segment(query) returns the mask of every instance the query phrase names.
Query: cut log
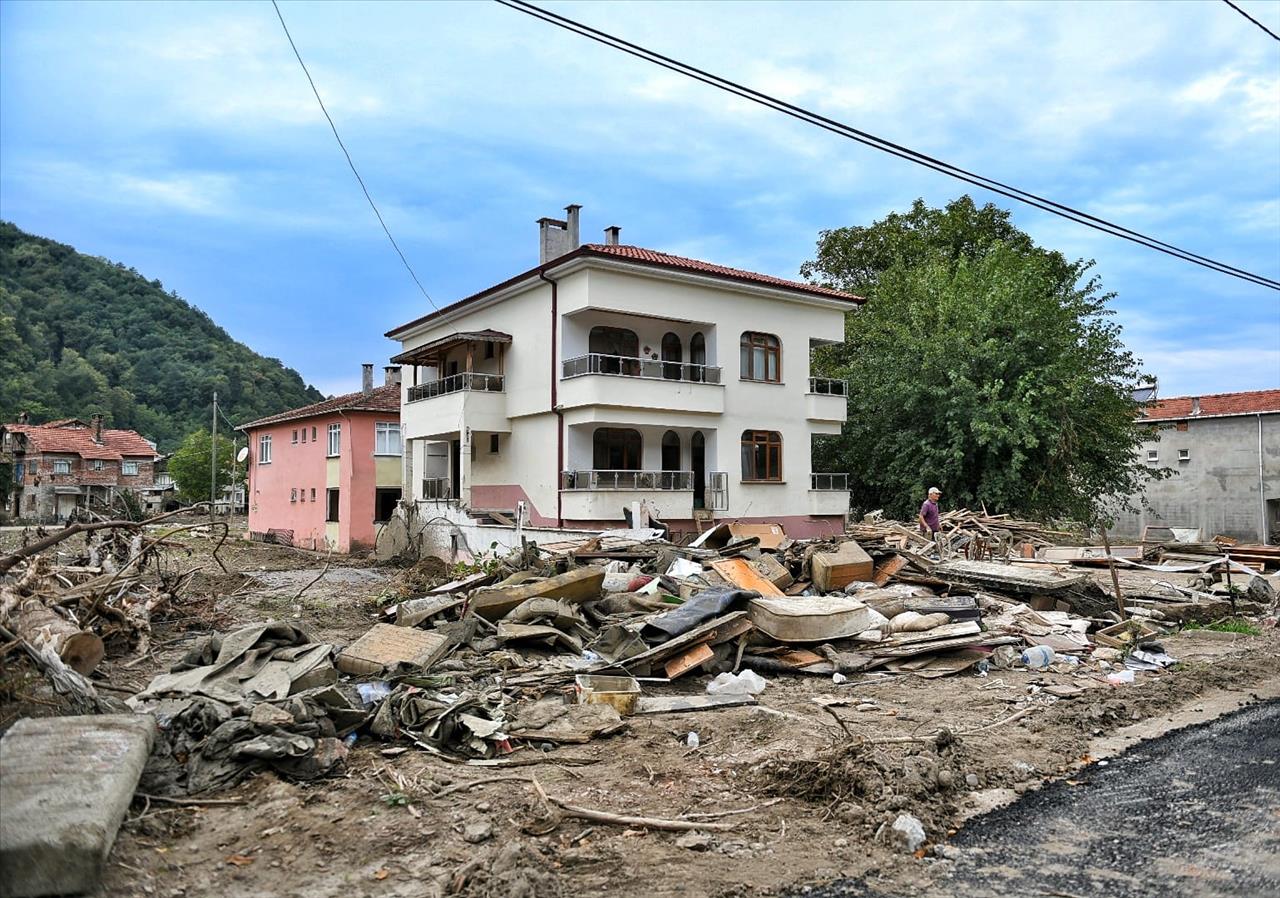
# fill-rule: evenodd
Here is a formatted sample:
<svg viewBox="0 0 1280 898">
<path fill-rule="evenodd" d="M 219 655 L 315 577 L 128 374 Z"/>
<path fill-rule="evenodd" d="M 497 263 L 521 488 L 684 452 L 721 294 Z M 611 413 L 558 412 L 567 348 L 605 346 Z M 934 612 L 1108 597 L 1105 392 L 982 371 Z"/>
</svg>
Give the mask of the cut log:
<svg viewBox="0 0 1280 898">
<path fill-rule="evenodd" d="M 54 612 L 36 598 L 29 598 L 22 602 L 13 621 L 14 633 L 37 649 L 47 645 L 53 649 L 61 660 L 78 673 L 86 677 L 94 670 L 104 657 L 105 649 L 102 639 L 91 631 L 82 630 L 70 621 Z"/>
</svg>

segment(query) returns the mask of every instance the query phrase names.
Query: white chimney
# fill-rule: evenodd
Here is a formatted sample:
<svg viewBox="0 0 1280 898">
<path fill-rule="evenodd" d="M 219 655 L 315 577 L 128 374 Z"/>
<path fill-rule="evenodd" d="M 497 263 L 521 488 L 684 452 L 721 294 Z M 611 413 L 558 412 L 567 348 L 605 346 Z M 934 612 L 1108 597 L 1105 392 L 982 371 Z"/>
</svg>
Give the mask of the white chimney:
<svg viewBox="0 0 1280 898">
<path fill-rule="evenodd" d="M 1200 397 L 1191 397 L 1191 415 L 1201 415 L 1201 406 Z"/>
<path fill-rule="evenodd" d="M 373 390 L 373 373 L 374 365 L 371 363 L 364 363 L 362 366 L 362 392 L 367 394 Z"/>
<path fill-rule="evenodd" d="M 540 251 L 540 264 L 544 264 L 577 249 L 580 245 L 579 234 L 579 223 L 581 206 L 574 204 L 566 207 L 566 219 L 562 220 L 544 217 L 538 220 Z"/>
<path fill-rule="evenodd" d="M 605 244 L 612 246 L 620 245 L 620 226 L 611 226 L 604 229 L 605 239 Z"/>
</svg>

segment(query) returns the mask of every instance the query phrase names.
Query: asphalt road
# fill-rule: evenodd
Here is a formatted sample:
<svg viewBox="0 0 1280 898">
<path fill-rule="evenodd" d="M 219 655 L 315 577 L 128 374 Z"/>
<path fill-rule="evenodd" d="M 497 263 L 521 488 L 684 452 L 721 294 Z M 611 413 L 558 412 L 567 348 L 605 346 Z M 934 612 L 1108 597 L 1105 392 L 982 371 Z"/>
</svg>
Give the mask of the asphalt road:
<svg viewBox="0 0 1280 898">
<path fill-rule="evenodd" d="M 789 893 L 806 898 L 902 898 L 906 896 L 1059 896 L 1063 898 L 1207 898 L 1213 896 L 1280 898 L 1280 700 L 1253 705 L 1208 723 L 1179 730 L 1133 748 L 1104 765 L 1092 765 L 1073 779 L 1078 785 L 1057 781 L 1005 807 L 973 820 L 952 840 L 954 859 L 931 863 L 925 882 L 907 892 L 883 891 L 855 879 Z"/>
</svg>

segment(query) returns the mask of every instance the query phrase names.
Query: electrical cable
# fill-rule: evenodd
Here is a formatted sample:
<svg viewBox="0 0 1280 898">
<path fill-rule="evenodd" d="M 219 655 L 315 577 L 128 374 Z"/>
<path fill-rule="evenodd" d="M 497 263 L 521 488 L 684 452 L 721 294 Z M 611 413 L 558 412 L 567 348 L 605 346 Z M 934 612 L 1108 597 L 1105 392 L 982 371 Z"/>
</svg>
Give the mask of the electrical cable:
<svg viewBox="0 0 1280 898">
<path fill-rule="evenodd" d="M 1280 41 L 1280 35 L 1278 35 L 1248 13 L 1231 0 L 1224 0 L 1225 3 L 1241 15 L 1247 19 L 1275 40 Z"/>
<path fill-rule="evenodd" d="M 308 81 L 320 107 L 348 163 L 379 223 L 399 258 L 422 294 L 435 310 L 440 309 L 432 299 L 421 282 L 391 233 L 342 139 L 323 101 L 316 85 L 289 31 L 276 0 L 271 0 L 287 39 Z"/>
<path fill-rule="evenodd" d="M 895 143 L 697 68 L 522 0 L 495 0 L 500 4 L 543 21 L 765 107 L 973 185 L 1007 197 L 1077 223 L 1215 271 L 1275 290 L 1280 290 L 1280 282 L 1177 247 L 1128 228 L 990 178 L 975 173 Z"/>
</svg>

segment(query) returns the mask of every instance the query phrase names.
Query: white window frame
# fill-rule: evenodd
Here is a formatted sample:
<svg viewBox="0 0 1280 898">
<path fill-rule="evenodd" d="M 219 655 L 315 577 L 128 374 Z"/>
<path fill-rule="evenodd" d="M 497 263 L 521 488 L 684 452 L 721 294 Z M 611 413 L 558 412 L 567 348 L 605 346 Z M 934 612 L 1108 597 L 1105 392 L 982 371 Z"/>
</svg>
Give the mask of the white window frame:
<svg viewBox="0 0 1280 898">
<path fill-rule="evenodd" d="M 1147 463 L 1156 463 L 1159 459 L 1159 454 L 1157 449 L 1147 449 Z"/>
<path fill-rule="evenodd" d="M 341 439 L 341 423 L 336 422 L 328 425 L 328 434 L 327 457 L 337 457 L 340 455 Z"/>
<path fill-rule="evenodd" d="M 1188 448 L 1178 449 L 1178 460 L 1181 462 L 1190 461 L 1190 451 Z"/>
<path fill-rule="evenodd" d="M 271 463 L 272 447 L 272 436 L 269 434 L 262 434 L 259 438 L 259 452 L 257 462 L 260 465 Z"/>
<path fill-rule="evenodd" d="M 297 429 L 293 429 L 292 431 L 291 444 L 298 444 L 298 433 Z"/>
<path fill-rule="evenodd" d="M 52 463 L 52 474 L 71 474 L 71 461 L 67 459 L 54 459 Z"/>
<path fill-rule="evenodd" d="M 139 463 L 136 461 L 122 461 L 121 466 L 121 472 L 123 476 L 137 476 L 139 471 Z"/>
<path fill-rule="evenodd" d="M 97 471 L 102 471 L 104 468 L 104 463 L 102 459 L 92 459 L 91 466 L 92 470 Z"/>
<path fill-rule="evenodd" d="M 401 456 L 403 451 L 401 435 L 401 425 L 397 422 L 375 422 L 375 449 L 374 454 L 378 456 L 392 456 L 397 457 Z M 391 437 L 394 433 L 394 452 L 391 447 Z"/>
</svg>

